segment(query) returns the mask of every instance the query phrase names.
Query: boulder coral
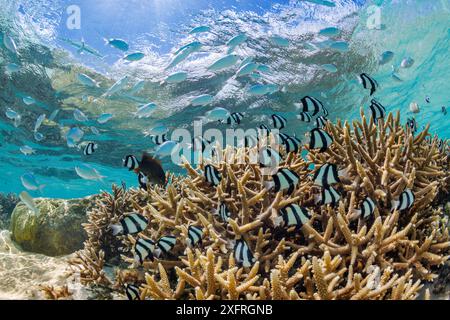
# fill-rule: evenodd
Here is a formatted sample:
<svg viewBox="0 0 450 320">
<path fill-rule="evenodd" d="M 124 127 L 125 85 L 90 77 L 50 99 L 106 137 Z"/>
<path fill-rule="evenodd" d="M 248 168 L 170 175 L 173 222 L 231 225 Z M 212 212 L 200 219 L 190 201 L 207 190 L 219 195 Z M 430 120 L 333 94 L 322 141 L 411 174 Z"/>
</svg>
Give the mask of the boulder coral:
<svg viewBox="0 0 450 320">
<path fill-rule="evenodd" d="M 361 121 L 328 123 L 325 129 L 334 139 L 332 146 L 324 153 L 304 147 L 308 154 L 280 152 L 284 156 L 279 166 L 296 172 L 300 179 L 292 194 L 267 190 L 265 183 L 272 177 L 263 175 L 258 164 L 234 162 L 236 156 L 248 159 L 251 150 L 247 148 L 218 150 L 222 161 L 212 162 L 221 175 L 221 182 L 216 187 L 206 183 L 203 171 L 209 160 L 194 168 L 185 161 L 186 177 L 171 177 L 171 183 L 165 188 L 154 186 L 144 191 L 114 186 L 112 194 L 104 193 L 98 198 L 85 226 L 88 236 L 84 247 L 71 262 L 73 271 L 79 273 L 83 283 L 124 293 L 127 283 L 139 286 L 140 299 L 417 299 L 424 281 L 434 281 L 438 267 L 447 261 L 449 249 L 448 220 L 443 211 L 449 185 L 449 146 L 430 136 L 428 128 L 415 135 L 400 123 L 400 115 L 390 114 L 376 123 L 361 111 Z M 324 163 L 336 164 L 341 174 L 340 181 L 333 186 L 341 196 L 337 205 L 322 205 L 316 201 L 323 189 L 310 178 Z M 145 261 L 141 267 L 133 257 L 134 245 L 139 238 L 156 240 L 167 235 L 176 236 L 177 243 L 170 253 Z M 136 236 L 113 236 L 110 227 L 131 212 L 138 212 L 149 219 L 148 228 Z M 298 227 L 285 228 L 277 223 L 281 210 L 291 204 L 297 204 L 310 212 L 309 220 Z M 237 261 L 234 254 L 236 240 L 245 239 L 255 259 L 253 264 L 245 267 Z M 392 204 L 407 188 L 413 192 L 415 200 L 410 209 L 399 211 Z M 377 205 L 373 214 L 365 220 L 355 213 L 367 196 Z M 201 227 L 203 231 L 202 242 L 193 246 L 186 245 L 189 225 Z M 232 214 L 226 222 L 216 212 L 223 202 Z M 112 277 L 106 270 L 105 264 L 114 266 L 115 273 Z"/>
</svg>

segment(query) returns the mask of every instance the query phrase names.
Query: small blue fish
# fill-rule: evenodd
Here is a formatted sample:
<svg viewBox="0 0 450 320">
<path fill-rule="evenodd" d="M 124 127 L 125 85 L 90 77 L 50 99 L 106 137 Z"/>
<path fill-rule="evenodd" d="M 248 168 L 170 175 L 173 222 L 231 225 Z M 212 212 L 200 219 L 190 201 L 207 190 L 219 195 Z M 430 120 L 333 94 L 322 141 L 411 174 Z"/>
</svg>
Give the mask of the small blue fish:
<svg viewBox="0 0 450 320">
<path fill-rule="evenodd" d="M 152 135 L 162 135 L 168 132 L 170 130 L 164 125 L 158 125 L 156 126 L 151 128 L 145 131 L 144 132 L 144 133 L 146 137 Z"/>
<path fill-rule="evenodd" d="M 329 37 L 334 37 L 339 35 L 340 34 L 340 30 L 338 28 L 334 27 L 327 27 L 329 28 L 325 28 L 319 31 L 319 35 Z"/>
<path fill-rule="evenodd" d="M 156 104 L 152 103 L 148 103 L 139 107 L 135 113 L 132 113 L 134 116 L 140 119 L 143 118 L 147 118 L 151 116 L 157 107 Z"/>
<path fill-rule="evenodd" d="M 132 53 L 125 56 L 124 57 L 123 59 L 128 61 L 133 62 L 142 60 L 145 56 L 145 54 L 141 52 L 134 52 L 136 53 Z"/>
<path fill-rule="evenodd" d="M 174 54 L 175 55 L 177 55 L 182 51 L 186 49 L 189 49 L 190 52 L 198 51 L 202 46 L 201 42 L 197 41 L 193 41 L 193 42 L 187 44 L 179 48 Z"/>
<path fill-rule="evenodd" d="M 22 174 L 21 179 L 22 183 L 25 188 L 32 191 L 38 191 L 36 190 L 42 191 L 42 190 L 45 186 L 38 183 L 33 173 L 27 173 L 23 175 Z"/>
<path fill-rule="evenodd" d="M 189 33 L 190 35 L 195 34 L 209 32 L 211 31 L 211 27 L 205 25 L 203 26 L 199 26 L 192 29 Z"/>
<path fill-rule="evenodd" d="M 123 40 L 119 39 L 105 39 L 105 43 L 115 48 L 125 52 L 129 50 L 129 46 L 127 42 Z"/>
<path fill-rule="evenodd" d="M 263 84 L 258 84 L 249 88 L 248 92 L 249 94 L 258 96 L 262 95 L 271 94 L 277 92 L 279 89 L 277 85 L 272 84 L 268 84 L 262 85 Z"/>
<path fill-rule="evenodd" d="M 214 97 L 210 95 L 206 94 L 202 95 L 201 95 L 193 99 L 192 98 L 191 105 L 194 106 L 204 106 L 209 104 L 213 102 Z"/>
<path fill-rule="evenodd" d="M 269 74 L 273 73 L 271 71 L 271 68 L 269 66 L 262 64 L 258 66 L 257 71 L 261 72 L 262 73 Z"/>
<path fill-rule="evenodd" d="M 174 67 L 183 61 L 188 58 L 188 56 L 195 52 L 200 50 L 202 46 L 200 42 L 196 42 L 180 50 L 178 50 L 175 54 L 175 56 L 170 63 L 166 68 L 166 70 Z"/>
<path fill-rule="evenodd" d="M 23 97 L 23 99 L 22 99 L 25 104 L 28 105 L 32 105 L 36 103 L 36 100 L 30 96 L 25 96 L 27 97 Z"/>
<path fill-rule="evenodd" d="M 97 122 L 100 124 L 104 124 L 106 123 L 113 118 L 113 114 L 109 113 L 104 113 L 97 118 Z"/>
<path fill-rule="evenodd" d="M 7 72 L 12 73 L 14 73 L 20 71 L 21 67 L 18 65 L 14 63 L 11 63 L 7 64 L 5 68 Z"/>
<path fill-rule="evenodd" d="M 325 64 L 321 66 L 322 69 L 328 72 L 332 73 L 336 73 L 338 71 L 337 67 L 333 64 Z"/>
<path fill-rule="evenodd" d="M 172 155 L 172 153 L 174 153 L 179 145 L 179 143 L 174 141 L 166 141 L 158 147 L 156 148 L 155 152 L 155 156 L 161 158 Z"/>
<path fill-rule="evenodd" d="M 227 43 L 228 48 L 229 46 L 228 53 L 229 53 L 233 52 L 236 47 L 247 41 L 248 37 L 244 34 L 240 34 L 230 39 Z"/>
<path fill-rule="evenodd" d="M 342 52 L 347 52 L 349 49 L 349 44 L 347 42 L 341 41 L 335 41 L 337 42 L 333 42 L 330 46 L 331 49 L 336 50 Z"/>
<path fill-rule="evenodd" d="M 393 59 L 394 55 L 395 54 L 391 51 L 386 51 L 382 53 L 379 59 L 379 63 L 380 65 L 384 65 L 388 63 Z"/>
<path fill-rule="evenodd" d="M 75 167 L 75 170 L 78 176 L 79 176 L 83 179 L 87 180 L 102 181 L 105 177 L 100 174 L 96 169 L 91 166 L 86 164 L 83 164 Z"/>
<path fill-rule="evenodd" d="M 78 73 L 77 76 L 76 76 L 79 83 L 85 86 L 92 87 L 99 87 L 99 83 L 97 82 L 93 79 L 85 74 L 81 73 Z"/>
<path fill-rule="evenodd" d="M 400 66 L 403 68 L 411 68 L 414 64 L 415 62 L 413 58 L 411 57 L 407 57 L 403 59 Z"/>
<path fill-rule="evenodd" d="M 236 54 L 230 54 L 217 60 L 211 65 L 208 68 L 208 70 L 213 71 L 219 71 L 230 67 L 234 65 L 238 62 L 239 58 Z"/>
<path fill-rule="evenodd" d="M 272 43 L 278 46 L 283 47 L 288 47 L 290 44 L 289 40 L 283 37 L 276 35 L 275 35 L 270 38 L 270 39 Z"/>
<path fill-rule="evenodd" d="M 249 62 L 241 67 L 237 72 L 236 75 L 236 77 L 241 77 L 246 76 L 251 74 L 258 69 L 258 64 L 253 62 Z"/>
<path fill-rule="evenodd" d="M 166 83 L 170 83 L 170 84 L 183 82 L 184 81 L 186 80 L 188 76 L 187 72 L 177 72 L 168 76 L 165 80 Z"/>
</svg>

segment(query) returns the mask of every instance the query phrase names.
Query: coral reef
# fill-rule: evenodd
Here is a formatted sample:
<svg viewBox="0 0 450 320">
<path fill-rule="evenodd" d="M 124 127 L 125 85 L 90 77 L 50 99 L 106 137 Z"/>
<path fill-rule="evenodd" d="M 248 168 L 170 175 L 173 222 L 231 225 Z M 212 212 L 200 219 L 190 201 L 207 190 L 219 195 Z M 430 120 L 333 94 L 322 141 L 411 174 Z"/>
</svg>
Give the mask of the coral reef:
<svg viewBox="0 0 450 320">
<path fill-rule="evenodd" d="M 10 193 L 8 194 L 0 193 L 0 230 L 7 229 L 8 229 L 10 221 L 11 215 L 15 207 L 20 200 L 19 199 L 15 194 Z"/>
<path fill-rule="evenodd" d="M 444 214 L 442 199 L 448 198 L 449 173 L 448 145 L 439 148 L 437 138 L 431 139 L 427 128 L 415 136 L 400 123 L 400 115 L 390 114 L 376 123 L 361 112 L 361 121 L 328 123 L 325 129 L 334 139 L 332 146 L 323 153 L 303 147 L 309 152 L 305 159 L 298 153 L 284 154 L 279 168 L 289 168 L 301 178 L 291 194 L 268 191 L 264 183 L 272 179 L 262 174 L 260 166 L 245 160 L 242 164 L 233 160 L 239 157 L 250 158 L 249 148 L 217 150 L 224 158 L 215 165 L 222 178 L 217 187 L 207 183 L 202 172 L 208 162 L 202 164 L 196 169 L 186 162 L 187 177 L 173 177 L 167 188 L 152 187 L 147 190 L 129 190 L 114 186 L 112 194 L 104 193 L 96 201 L 85 227 L 89 237 L 84 247 L 71 262 L 73 271 L 79 273 L 82 283 L 124 293 L 127 283 L 139 286 L 140 299 L 416 299 L 425 281 L 433 281 L 438 267 L 446 262 L 449 250 L 448 219 Z M 325 163 L 336 164 L 342 174 L 340 181 L 333 186 L 341 196 L 337 205 L 321 205 L 316 201 L 323 191 L 310 177 Z M 168 235 L 176 236 L 177 243 L 170 253 L 162 255 L 139 266 L 133 257 L 135 243 L 140 238 L 155 240 Z M 149 219 L 148 227 L 138 236 L 113 236 L 110 227 L 131 212 L 138 212 Z M 298 204 L 310 212 L 310 220 L 299 227 L 284 228 L 276 223 L 282 209 L 291 204 Z M 256 262 L 244 267 L 234 256 L 235 241 L 245 239 Z M 400 211 L 393 208 L 392 201 L 397 200 L 406 189 L 410 189 L 416 198 L 411 208 Z M 364 220 L 355 213 L 367 196 L 377 204 L 373 215 Z M 203 241 L 193 246 L 186 245 L 189 226 L 202 227 Z M 224 203 L 232 214 L 226 222 L 215 212 Z M 114 266 L 114 277 L 105 272 L 107 263 Z"/>
</svg>

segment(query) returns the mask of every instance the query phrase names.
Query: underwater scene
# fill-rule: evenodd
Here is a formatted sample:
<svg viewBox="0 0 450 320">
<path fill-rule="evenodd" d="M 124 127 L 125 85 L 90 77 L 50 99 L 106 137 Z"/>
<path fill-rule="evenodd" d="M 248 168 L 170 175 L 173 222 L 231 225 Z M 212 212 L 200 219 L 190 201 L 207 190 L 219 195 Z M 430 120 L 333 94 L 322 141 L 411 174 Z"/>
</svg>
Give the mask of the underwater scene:
<svg viewBox="0 0 450 320">
<path fill-rule="evenodd" d="M 450 0 L 441 0 L 95 0 L 0 0 L 0 300 L 449 300 L 450 131 Z"/>
</svg>

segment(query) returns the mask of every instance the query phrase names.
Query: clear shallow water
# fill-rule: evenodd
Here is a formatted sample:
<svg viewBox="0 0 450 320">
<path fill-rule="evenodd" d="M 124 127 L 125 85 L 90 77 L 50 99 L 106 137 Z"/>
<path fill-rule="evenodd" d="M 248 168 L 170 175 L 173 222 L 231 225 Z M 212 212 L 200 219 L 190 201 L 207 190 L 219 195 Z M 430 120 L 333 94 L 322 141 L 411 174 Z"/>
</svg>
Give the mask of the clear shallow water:
<svg viewBox="0 0 450 320">
<path fill-rule="evenodd" d="M 46 185 L 41 192 L 29 192 L 34 196 L 66 198 L 80 197 L 96 193 L 101 189 L 109 190 L 111 183 L 124 181 L 129 186 L 137 186 L 136 176 L 122 168 L 122 158 L 128 154 L 138 154 L 155 147 L 142 131 L 162 122 L 171 129 L 192 127 L 192 121 L 215 107 L 223 107 L 232 112 L 245 112 L 244 128 L 253 128 L 262 124 L 270 124 L 269 116 L 275 112 L 291 117 L 298 113 L 293 104 L 305 95 L 312 95 L 323 101 L 330 114 L 330 120 L 356 118 L 362 105 L 368 111 L 368 95 L 355 78 L 362 72 L 370 73 L 381 85 L 375 96 L 390 111 L 400 110 L 404 122 L 410 117 L 409 104 L 416 101 L 422 109 L 416 117 L 419 127 L 431 122 L 431 130 L 443 138 L 450 138 L 449 117 L 441 112 L 442 106 L 450 108 L 448 95 L 450 91 L 449 74 L 450 1 L 364 1 L 334 0 L 332 8 L 317 1 L 224 1 L 191 0 L 182 2 L 173 0 L 115 1 L 34 1 L 0 0 L 0 31 L 15 39 L 19 55 L 11 54 L 3 44 L 0 48 L 1 75 L 0 88 L 0 192 L 20 192 L 24 190 L 19 176 L 32 171 L 39 183 Z M 233 67 L 215 74 L 206 68 L 228 51 L 227 40 L 243 32 L 249 39 L 234 51 L 241 60 Z M 85 133 L 83 141 L 96 141 L 100 147 L 91 157 L 85 157 L 80 150 L 68 146 L 57 125 L 67 129 L 78 125 Z M 261 79 L 235 78 L 239 63 L 248 57 L 271 68 L 269 73 L 261 73 Z M 141 51 L 147 55 L 141 61 L 128 63 L 121 59 L 123 52 L 105 45 L 103 37 L 123 38 L 130 44 L 130 52 Z M 200 41 L 204 47 L 174 68 L 165 70 L 177 49 L 195 40 Z M 106 177 L 103 182 L 87 181 L 77 176 L 74 167 L 87 162 Z M 61 109 L 53 124 L 45 122 L 39 130 L 46 137 L 40 143 L 35 140 L 33 130 L 36 119 L 43 113 L 48 117 L 55 109 Z M 75 3 L 81 8 L 81 30 L 68 30 L 66 8 Z M 248 94 L 248 89 L 255 84 L 276 84 L 282 89 L 274 94 L 256 97 Z M 62 38 L 85 42 L 103 55 L 103 59 L 87 54 L 81 55 Z M 135 119 L 132 115 L 139 103 L 155 102 L 157 111 L 149 119 Z M 117 80 L 125 76 L 130 76 L 130 84 L 121 93 L 105 99 L 100 96 Z M 290 119 L 284 132 L 301 136 L 313 127 Z M 76 76 L 80 72 L 87 73 L 100 83 L 100 88 L 87 88 L 77 83 Z M 381 19 L 379 31 L 367 29 L 367 21 L 374 15 L 368 7 L 377 4 Z M 166 77 L 176 71 L 188 72 L 188 79 L 180 84 L 160 84 Z M 213 104 L 202 107 L 190 106 L 191 99 L 203 94 L 214 95 Z M 412 57 L 416 63 L 409 69 L 400 68 L 397 74 L 402 81 L 392 78 L 392 65 L 397 68 L 405 57 Z M 4 114 L 9 106 L 23 116 L 21 124 L 17 129 Z M 188 35 L 189 30 L 198 25 L 210 25 L 211 32 L 196 36 Z M 330 41 L 346 41 L 350 50 L 343 52 L 328 48 Z M 325 27 L 338 27 L 342 34 L 331 38 L 318 34 Z M 91 121 L 82 124 L 73 119 L 74 108 L 84 111 Z M 388 50 L 394 52 L 393 61 L 379 66 L 379 55 Z M 106 124 L 95 123 L 95 118 L 106 112 L 114 114 L 114 118 Z M 146 80 L 145 88 L 131 98 L 131 87 L 140 80 Z M 26 144 L 36 149 L 36 154 L 25 156 L 18 149 Z M 284 47 L 270 40 L 273 35 L 289 40 L 289 47 Z M 5 73 L 6 66 L 11 63 L 20 64 L 20 71 L 12 74 Z M 337 73 L 326 72 L 321 66 L 325 64 L 335 64 Z M 179 172 L 178 168 L 165 158 L 164 169 Z M 32 95 L 37 104 L 25 105 L 21 99 Z M 101 133 L 97 136 L 91 133 L 89 126 L 95 126 Z M 224 129 L 228 126 L 214 123 L 206 126 Z"/>
</svg>

